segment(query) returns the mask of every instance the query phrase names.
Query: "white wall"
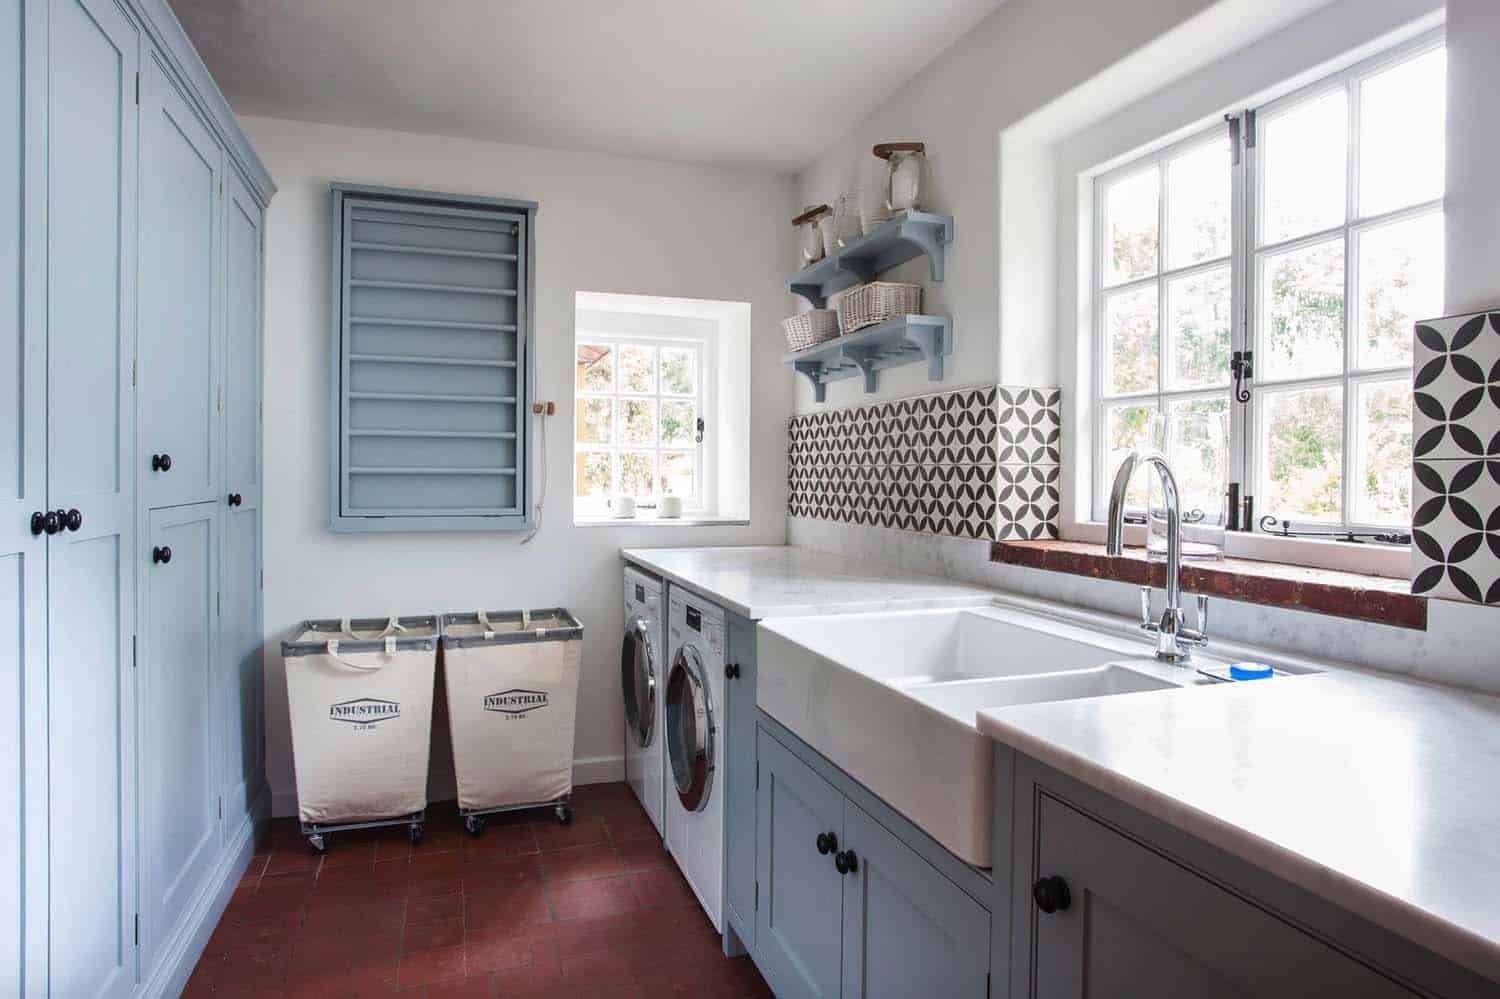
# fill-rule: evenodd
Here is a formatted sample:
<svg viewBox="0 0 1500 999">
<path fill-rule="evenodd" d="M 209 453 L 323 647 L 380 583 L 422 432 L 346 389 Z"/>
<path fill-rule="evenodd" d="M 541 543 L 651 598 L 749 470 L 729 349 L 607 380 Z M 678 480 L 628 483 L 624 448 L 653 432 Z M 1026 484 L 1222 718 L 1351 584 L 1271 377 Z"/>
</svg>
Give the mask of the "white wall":
<svg viewBox="0 0 1500 999">
<path fill-rule="evenodd" d="M 1448 0 L 1448 98 L 1446 182 L 1446 304 L 1449 315 L 1500 307 L 1500 166 L 1500 59 L 1500 4 L 1493 0 Z"/>
<path fill-rule="evenodd" d="M 779 362 L 791 244 L 787 222 L 793 213 L 791 180 L 766 172 L 740 172 L 454 139 L 250 117 L 241 122 L 280 188 L 267 220 L 265 436 L 265 588 L 268 776 L 278 814 L 294 811 L 295 799 L 280 642 L 301 618 L 564 604 L 586 627 L 576 746 L 583 777 L 617 778 L 623 738 L 616 659 L 622 618 L 620 548 L 630 546 L 782 543 L 785 537 L 786 423 L 792 404 L 791 375 Z M 328 529 L 330 180 L 534 199 L 540 203 L 537 225 L 536 348 L 537 399 L 558 401 L 560 414 L 548 423 L 548 508 L 539 536 L 524 548 L 511 533 L 335 535 Z M 574 526 L 570 501 L 574 293 L 582 290 L 750 302 L 754 322 L 749 378 L 756 407 L 750 430 L 750 525 L 734 527 Z M 438 754 L 434 771 L 450 765 Z"/>
</svg>

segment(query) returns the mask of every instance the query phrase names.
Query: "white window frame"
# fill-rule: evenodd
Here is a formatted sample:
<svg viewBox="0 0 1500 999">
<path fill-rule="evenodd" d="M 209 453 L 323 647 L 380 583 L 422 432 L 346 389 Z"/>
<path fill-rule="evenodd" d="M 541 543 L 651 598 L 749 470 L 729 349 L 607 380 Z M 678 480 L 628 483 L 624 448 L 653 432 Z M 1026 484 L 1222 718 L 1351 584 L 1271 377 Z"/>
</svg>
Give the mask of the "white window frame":
<svg viewBox="0 0 1500 999">
<path fill-rule="evenodd" d="M 645 511 L 652 511 L 660 497 L 660 454 L 687 451 L 696 454 L 695 496 L 683 498 L 684 515 L 696 518 L 711 517 L 717 513 L 716 448 L 711 445 L 717 401 L 713 396 L 717 387 L 713 339 L 665 334 L 648 336 L 579 330 L 574 338 L 573 363 L 576 367 L 578 347 L 590 345 L 608 346 L 614 351 L 613 386 L 609 392 L 581 391 L 574 381 L 573 400 L 575 417 L 572 435 L 572 491 L 575 517 L 598 520 L 612 517 L 607 501 L 594 501 L 577 496 L 577 456 L 582 453 L 610 453 L 613 483 L 619 484 L 619 455 L 621 451 L 653 451 L 656 455 L 656 492 L 651 498 L 639 500 Z M 620 391 L 619 349 L 626 346 L 650 347 L 654 349 L 691 347 L 697 350 L 698 364 L 695 396 L 664 395 L 661 390 L 659 359 L 654 393 L 635 393 Z M 698 418 L 704 421 L 702 440 L 687 448 L 660 445 L 660 403 L 693 400 Z M 657 401 L 656 442 L 648 446 L 620 443 L 620 399 L 649 399 Z M 607 443 L 580 443 L 576 421 L 577 403 L 582 399 L 606 399 L 612 400 L 611 441 Z"/>
<path fill-rule="evenodd" d="M 1259 494 L 1256 466 L 1262 391 L 1333 384 L 1343 386 L 1343 480 L 1341 521 L 1292 522 L 1292 526 L 1321 530 L 1410 531 L 1385 524 L 1364 524 L 1351 518 L 1353 476 L 1357 458 L 1355 393 L 1359 384 L 1411 373 L 1410 365 L 1362 369 L 1354 367 L 1358 340 L 1358 262 L 1355 241 L 1359 233 L 1388 223 L 1443 212 L 1443 197 L 1367 217 L 1358 216 L 1359 84 L 1366 78 L 1446 44 L 1444 28 L 1436 28 L 1267 101 L 1238 116 L 1242 146 L 1231 168 L 1231 353 L 1251 349 L 1259 360 L 1263 355 L 1257 347 L 1256 285 L 1260 259 L 1265 255 L 1342 236 L 1344 241 L 1344 366 L 1340 374 L 1265 383 L 1252 376 L 1249 404 L 1230 402 L 1229 481 L 1241 483 L 1242 494 Z M 1089 358 L 1090 494 L 1086 506 L 1092 523 L 1079 524 L 1089 538 L 1104 519 L 1114 470 L 1107 468 L 1106 409 L 1132 399 L 1158 405 L 1165 442 L 1167 401 L 1217 396 L 1223 389 L 1167 390 L 1168 315 L 1165 288 L 1171 278 L 1223 265 L 1225 257 L 1166 271 L 1168 192 L 1163 164 L 1171 158 L 1222 133 L 1227 124 L 1217 124 L 1159 146 L 1087 178 L 1089 209 L 1090 326 L 1081 343 Z M 1281 112 L 1339 88 L 1346 89 L 1349 120 L 1345 219 L 1340 225 L 1266 246 L 1257 246 L 1263 174 L 1256 166 L 1257 145 L 1246 141 L 1250 131 Z M 1158 212 L 1158 272 L 1150 276 L 1105 287 L 1109 249 L 1105 231 L 1108 185 L 1153 163 L 1162 175 Z M 1105 294 L 1156 283 L 1158 291 L 1159 380 L 1154 391 L 1113 395 L 1105 393 L 1107 334 L 1104 323 Z M 1408 574 L 1408 546 L 1355 544 L 1321 539 L 1282 538 L 1257 530 L 1223 533 L 1226 554 L 1400 576 Z M 1270 513 L 1256 497 L 1254 521 Z"/>
</svg>

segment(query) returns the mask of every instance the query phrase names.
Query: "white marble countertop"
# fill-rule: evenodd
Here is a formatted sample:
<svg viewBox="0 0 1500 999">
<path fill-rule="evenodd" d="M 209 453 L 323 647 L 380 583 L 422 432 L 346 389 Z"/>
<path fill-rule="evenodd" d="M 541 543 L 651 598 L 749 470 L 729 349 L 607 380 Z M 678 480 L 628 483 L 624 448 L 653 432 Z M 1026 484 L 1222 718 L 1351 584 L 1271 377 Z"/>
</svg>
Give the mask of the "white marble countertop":
<svg viewBox="0 0 1500 999">
<path fill-rule="evenodd" d="M 754 547 L 623 549 L 624 559 L 716 601 L 727 610 L 755 620 L 777 616 L 874 611 L 891 608 L 914 609 L 987 602 L 994 597 L 993 591 L 935 577 L 903 573 L 875 563 L 863 563 L 809 549 L 790 546 L 758 546 Z"/>
<path fill-rule="evenodd" d="M 980 731 L 1022 752 L 1489 978 L 1500 981 L 1500 697 L 1340 670 L 1326 674 L 980 711 Z"/>
</svg>

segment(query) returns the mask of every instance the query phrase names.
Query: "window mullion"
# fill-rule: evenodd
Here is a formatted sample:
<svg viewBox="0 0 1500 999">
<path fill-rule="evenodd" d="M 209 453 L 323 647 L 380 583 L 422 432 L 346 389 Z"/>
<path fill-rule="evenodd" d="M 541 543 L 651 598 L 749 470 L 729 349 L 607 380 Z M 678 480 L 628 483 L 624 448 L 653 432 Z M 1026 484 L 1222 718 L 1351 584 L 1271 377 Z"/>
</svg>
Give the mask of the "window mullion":
<svg viewBox="0 0 1500 999">
<path fill-rule="evenodd" d="M 1254 242 L 1253 192 L 1255 187 L 1252 169 L 1254 149 L 1247 132 L 1253 125 L 1244 114 L 1238 118 L 1238 127 L 1231 127 L 1232 138 L 1238 140 L 1239 146 L 1234 152 L 1231 181 L 1231 352 L 1252 350 L 1251 315 L 1252 287 L 1251 282 Z M 1235 398 L 1236 386 L 1231 375 L 1229 391 L 1229 481 L 1239 483 L 1240 500 L 1254 491 L 1250 453 L 1254 396 L 1252 391 L 1250 402 L 1242 403 Z M 1237 522 L 1244 508 L 1238 511 L 1226 511 L 1227 515 Z"/>
</svg>

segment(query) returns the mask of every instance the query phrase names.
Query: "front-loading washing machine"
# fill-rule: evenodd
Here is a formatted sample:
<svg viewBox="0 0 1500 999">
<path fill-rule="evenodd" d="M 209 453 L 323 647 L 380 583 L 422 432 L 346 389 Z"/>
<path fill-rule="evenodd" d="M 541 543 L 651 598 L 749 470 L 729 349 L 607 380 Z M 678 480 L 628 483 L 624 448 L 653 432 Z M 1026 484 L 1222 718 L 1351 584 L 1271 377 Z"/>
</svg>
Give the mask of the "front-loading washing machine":
<svg viewBox="0 0 1500 999">
<path fill-rule="evenodd" d="M 662 582 L 631 567 L 626 567 L 624 574 L 625 629 L 622 643 L 621 670 L 625 728 L 624 760 L 627 782 L 659 833 L 664 833 L 664 741 L 661 735 L 664 717 L 663 704 L 665 688 L 664 598 Z"/>
<path fill-rule="evenodd" d="M 725 617 L 722 609 L 674 586 L 669 589 L 668 646 L 670 661 L 665 690 L 666 806 L 666 844 L 716 929 L 722 931 L 724 820 L 723 766 L 718 765 L 724 730 L 724 699 Z"/>
</svg>

